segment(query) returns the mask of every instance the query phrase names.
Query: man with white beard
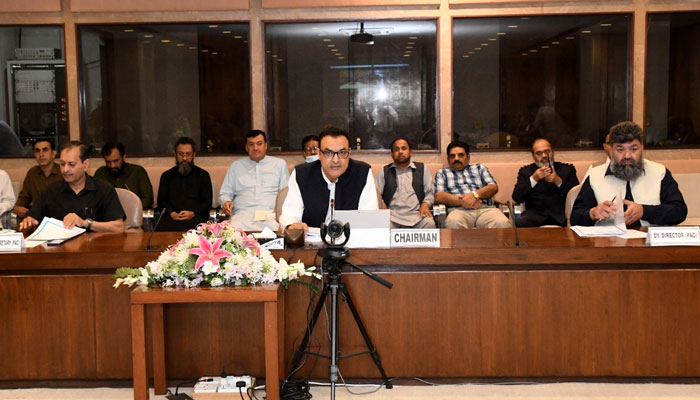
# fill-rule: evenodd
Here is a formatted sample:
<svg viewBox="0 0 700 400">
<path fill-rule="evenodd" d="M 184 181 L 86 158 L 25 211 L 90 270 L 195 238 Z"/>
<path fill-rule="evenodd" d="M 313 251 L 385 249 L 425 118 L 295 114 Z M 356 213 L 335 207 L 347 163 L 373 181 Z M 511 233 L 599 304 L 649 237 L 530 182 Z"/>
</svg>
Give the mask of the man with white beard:
<svg viewBox="0 0 700 400">
<path fill-rule="evenodd" d="M 571 225 L 579 225 L 590 226 L 614 216 L 616 212 L 624 212 L 625 224 L 629 227 L 656 225 L 674 225 L 683 222 L 687 214 L 687 207 L 675 181 L 669 170 L 662 165 L 643 158 L 643 141 L 641 128 L 633 122 L 628 121 L 619 123 L 610 129 L 610 138 L 611 160 L 609 164 L 604 164 L 591 169 L 589 177 L 585 180 L 574 204 L 571 216 Z M 624 195 L 624 210 L 618 210 L 614 200 L 619 193 Z"/>
</svg>

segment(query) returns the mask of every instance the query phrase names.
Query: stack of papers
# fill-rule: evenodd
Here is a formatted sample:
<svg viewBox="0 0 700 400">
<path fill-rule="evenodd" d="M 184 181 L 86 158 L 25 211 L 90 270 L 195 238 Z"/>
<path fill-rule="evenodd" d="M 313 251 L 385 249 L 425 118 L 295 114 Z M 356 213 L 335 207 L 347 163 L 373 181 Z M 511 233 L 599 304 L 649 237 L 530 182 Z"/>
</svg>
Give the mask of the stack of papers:
<svg viewBox="0 0 700 400">
<path fill-rule="evenodd" d="M 26 241 L 34 242 L 32 246 L 28 244 L 27 247 L 33 247 L 44 242 L 47 242 L 52 245 L 62 243 L 67 240 L 86 232 L 84 228 L 74 227 L 70 229 L 65 228 L 62 221 L 54 218 L 45 217 L 35 231 L 30 236 L 26 238 Z"/>
</svg>

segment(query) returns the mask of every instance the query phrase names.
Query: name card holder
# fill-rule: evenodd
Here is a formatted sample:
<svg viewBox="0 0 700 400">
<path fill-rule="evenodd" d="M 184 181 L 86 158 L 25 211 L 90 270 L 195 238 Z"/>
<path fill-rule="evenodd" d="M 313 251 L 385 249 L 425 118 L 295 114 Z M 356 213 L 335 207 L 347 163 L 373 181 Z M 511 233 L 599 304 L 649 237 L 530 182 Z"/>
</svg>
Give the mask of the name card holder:
<svg viewBox="0 0 700 400">
<path fill-rule="evenodd" d="M 4 252 L 21 251 L 25 246 L 23 234 L 19 232 L 9 233 L 0 234 L 0 251 Z"/>
<path fill-rule="evenodd" d="M 284 238 L 277 238 L 268 241 L 260 245 L 262 249 L 263 248 L 269 250 L 280 250 L 284 249 Z"/>
<path fill-rule="evenodd" d="M 649 227 L 646 242 L 649 246 L 700 246 L 700 227 L 696 226 L 671 226 L 669 227 Z"/>
<path fill-rule="evenodd" d="M 391 238 L 391 248 L 418 248 L 423 247 L 440 248 L 440 229 L 392 229 L 390 234 Z"/>
</svg>

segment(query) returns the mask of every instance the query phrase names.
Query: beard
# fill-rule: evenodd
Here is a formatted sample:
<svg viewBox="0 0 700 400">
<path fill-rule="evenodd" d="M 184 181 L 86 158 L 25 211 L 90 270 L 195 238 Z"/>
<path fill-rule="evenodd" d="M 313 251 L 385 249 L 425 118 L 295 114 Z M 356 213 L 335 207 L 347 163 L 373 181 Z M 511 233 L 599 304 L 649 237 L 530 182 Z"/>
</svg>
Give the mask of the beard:
<svg viewBox="0 0 700 400">
<path fill-rule="evenodd" d="M 182 176 L 186 176 L 190 174 L 193 169 L 193 164 L 194 162 L 183 161 L 177 163 L 177 170 Z"/>
<path fill-rule="evenodd" d="M 119 175 L 124 169 L 124 163 L 122 163 L 120 167 L 116 168 L 108 168 L 109 172 L 110 175 L 115 177 Z"/>
<path fill-rule="evenodd" d="M 545 166 L 549 166 L 551 160 L 552 167 L 554 163 L 554 158 L 552 154 L 552 156 L 544 158 L 538 161 L 535 161 L 536 166 L 539 168 L 541 168 Z"/>
<path fill-rule="evenodd" d="M 622 180 L 627 181 L 631 181 L 635 179 L 641 175 L 644 171 L 643 164 L 643 157 L 639 157 L 641 158 L 635 163 L 631 164 L 622 164 L 617 162 L 616 160 L 612 159 L 610 165 L 610 170 L 615 177 Z"/>
</svg>

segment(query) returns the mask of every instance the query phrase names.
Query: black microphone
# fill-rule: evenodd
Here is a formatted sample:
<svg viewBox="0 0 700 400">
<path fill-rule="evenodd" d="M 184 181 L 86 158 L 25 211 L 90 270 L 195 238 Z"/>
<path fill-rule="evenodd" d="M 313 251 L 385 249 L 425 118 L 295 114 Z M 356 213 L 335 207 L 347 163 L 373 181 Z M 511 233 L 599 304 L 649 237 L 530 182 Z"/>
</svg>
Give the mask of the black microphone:
<svg viewBox="0 0 700 400">
<path fill-rule="evenodd" d="M 515 223 L 514 214 L 514 209 L 512 201 L 509 200 L 507 203 L 509 210 L 510 218 L 513 228 L 515 236 L 515 246 L 518 247 L 520 246 L 519 238 L 517 228 Z"/>
<path fill-rule="evenodd" d="M 151 231 L 148 239 L 147 244 L 146 250 L 151 250 L 151 240 L 154 233 L 156 229 L 164 215 L 167 208 L 163 208 L 160 214 L 158 219 L 154 225 L 152 231 Z M 158 248 L 154 248 L 154 250 L 156 249 Z"/>
</svg>

